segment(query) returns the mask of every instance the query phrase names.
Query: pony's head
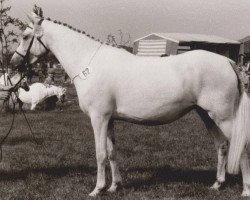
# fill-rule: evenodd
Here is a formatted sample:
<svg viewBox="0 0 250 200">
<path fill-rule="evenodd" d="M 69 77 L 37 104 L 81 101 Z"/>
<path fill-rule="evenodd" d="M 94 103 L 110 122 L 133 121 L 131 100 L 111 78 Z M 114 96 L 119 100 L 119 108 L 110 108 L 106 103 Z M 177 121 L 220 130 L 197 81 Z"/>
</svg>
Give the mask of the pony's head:
<svg viewBox="0 0 250 200">
<path fill-rule="evenodd" d="M 48 51 L 47 45 L 42 41 L 44 31 L 41 25 L 43 21 L 43 17 L 41 13 L 40 14 L 36 12 L 32 12 L 32 14 L 27 16 L 30 21 L 30 23 L 22 34 L 22 37 L 20 43 L 11 59 L 11 63 L 17 67 L 19 71 L 23 71 L 26 70 L 25 64 L 28 63 L 32 64 L 33 63 L 37 61 L 39 57 L 40 57 Z"/>
</svg>

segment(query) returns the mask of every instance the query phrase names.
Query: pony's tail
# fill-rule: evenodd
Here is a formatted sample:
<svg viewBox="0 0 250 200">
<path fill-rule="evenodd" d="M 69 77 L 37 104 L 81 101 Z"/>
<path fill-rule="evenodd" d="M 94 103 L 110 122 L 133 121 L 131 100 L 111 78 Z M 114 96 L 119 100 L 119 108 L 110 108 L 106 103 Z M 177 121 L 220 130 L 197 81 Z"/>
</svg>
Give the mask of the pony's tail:
<svg viewBox="0 0 250 200">
<path fill-rule="evenodd" d="M 248 144 L 248 142 L 250 138 L 250 99 L 246 92 L 244 91 L 243 91 L 239 101 L 239 104 L 238 109 L 236 109 L 234 118 L 233 123 L 233 127 L 228 157 L 228 172 L 232 174 L 237 174 L 239 170 L 239 166 L 241 155 L 244 149 Z"/>
</svg>

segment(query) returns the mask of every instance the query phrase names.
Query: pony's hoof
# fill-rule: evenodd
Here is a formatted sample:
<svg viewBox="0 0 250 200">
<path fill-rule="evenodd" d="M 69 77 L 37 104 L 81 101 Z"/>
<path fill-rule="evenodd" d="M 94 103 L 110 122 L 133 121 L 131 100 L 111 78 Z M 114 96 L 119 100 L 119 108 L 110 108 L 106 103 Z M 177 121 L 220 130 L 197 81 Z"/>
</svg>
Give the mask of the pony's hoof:
<svg viewBox="0 0 250 200">
<path fill-rule="evenodd" d="M 248 190 L 244 190 L 241 195 L 243 197 L 250 197 L 250 191 Z"/>
<path fill-rule="evenodd" d="M 245 183 L 243 189 L 243 191 L 241 195 L 243 197 L 250 197 L 250 185 Z"/>
<path fill-rule="evenodd" d="M 88 195 L 91 197 L 95 197 L 99 195 L 100 194 L 100 190 L 99 189 L 95 189 Z"/>
<path fill-rule="evenodd" d="M 221 187 L 221 183 L 218 181 L 217 181 L 209 188 L 213 190 L 219 191 L 220 187 Z"/>
<path fill-rule="evenodd" d="M 112 184 L 108 190 L 107 191 L 111 193 L 115 193 L 121 186 L 121 185 L 120 181 L 119 183 L 112 183 Z"/>
</svg>

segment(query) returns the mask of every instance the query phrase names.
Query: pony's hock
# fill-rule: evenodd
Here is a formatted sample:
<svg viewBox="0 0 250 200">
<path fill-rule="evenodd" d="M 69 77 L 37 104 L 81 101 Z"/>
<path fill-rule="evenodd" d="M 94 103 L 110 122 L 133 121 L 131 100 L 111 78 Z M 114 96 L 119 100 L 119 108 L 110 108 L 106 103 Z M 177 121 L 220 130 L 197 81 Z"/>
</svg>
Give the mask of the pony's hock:
<svg viewBox="0 0 250 200">
<path fill-rule="evenodd" d="M 245 147 L 249 141 L 250 131 L 249 127 L 250 121 L 250 100 L 244 91 L 240 92 L 238 85 L 238 76 L 232 67 L 234 63 L 226 57 L 206 51 L 198 50 L 170 57 L 138 57 L 123 50 L 103 44 L 64 24 L 44 19 L 33 12 L 29 18 L 31 22 L 29 27 L 24 31 L 21 43 L 12 58 L 12 62 L 17 65 L 23 62 L 23 57 L 18 54 L 26 55 L 28 51 L 28 62 L 33 63 L 46 52 L 44 46 L 54 54 L 74 82 L 78 96 L 80 108 L 90 117 L 95 136 L 97 167 L 97 180 L 95 189 L 90 193 L 91 197 L 97 195 L 106 187 L 105 162 L 109 158 L 111 168 L 112 182 L 109 191 L 114 192 L 122 180 L 116 160 L 116 148 L 114 142 L 114 133 L 113 124 L 114 120 L 123 120 L 135 123 L 148 125 L 165 124 L 174 121 L 193 109 L 197 109 L 209 132 L 214 136 L 218 157 L 217 174 L 214 188 L 218 189 L 225 180 L 226 164 L 230 173 L 237 173 L 241 169 L 243 180 L 243 196 L 250 196 L 250 190 L 248 186 L 250 182 L 249 164 Z M 85 80 L 78 76 L 87 67 L 92 70 Z M 230 142 L 229 151 L 225 148 L 228 141 Z M 33 45 L 29 45 L 33 39 Z M 42 40 L 42 44 L 37 38 Z"/>
</svg>

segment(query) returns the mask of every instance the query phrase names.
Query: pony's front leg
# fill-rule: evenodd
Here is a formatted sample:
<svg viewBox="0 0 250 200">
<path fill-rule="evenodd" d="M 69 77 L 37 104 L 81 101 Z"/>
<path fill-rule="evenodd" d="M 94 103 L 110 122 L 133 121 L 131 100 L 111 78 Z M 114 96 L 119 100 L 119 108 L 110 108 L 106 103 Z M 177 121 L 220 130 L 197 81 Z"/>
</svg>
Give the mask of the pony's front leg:
<svg viewBox="0 0 250 200">
<path fill-rule="evenodd" d="M 91 121 L 94 133 L 95 141 L 96 154 L 97 164 L 97 180 L 95 189 L 88 195 L 92 196 L 96 196 L 104 189 L 106 185 L 105 174 L 105 164 L 107 157 L 107 133 L 108 125 L 110 117 L 109 117 L 102 115 L 96 115 L 96 114 L 91 116 Z"/>
<path fill-rule="evenodd" d="M 242 196 L 249 197 L 250 195 L 250 169 L 248 159 L 248 155 L 246 149 L 242 152 L 242 154 L 240 162 L 240 166 L 242 174 L 243 180 L 243 189 Z"/>
<path fill-rule="evenodd" d="M 113 120 L 110 120 L 108 127 L 108 135 L 107 142 L 108 158 L 110 163 L 112 176 L 112 183 L 109 189 L 107 190 L 110 192 L 116 192 L 117 189 L 119 185 L 122 181 L 122 180 L 119 169 L 116 159 L 116 151 L 115 142 L 114 129 Z"/>
</svg>

